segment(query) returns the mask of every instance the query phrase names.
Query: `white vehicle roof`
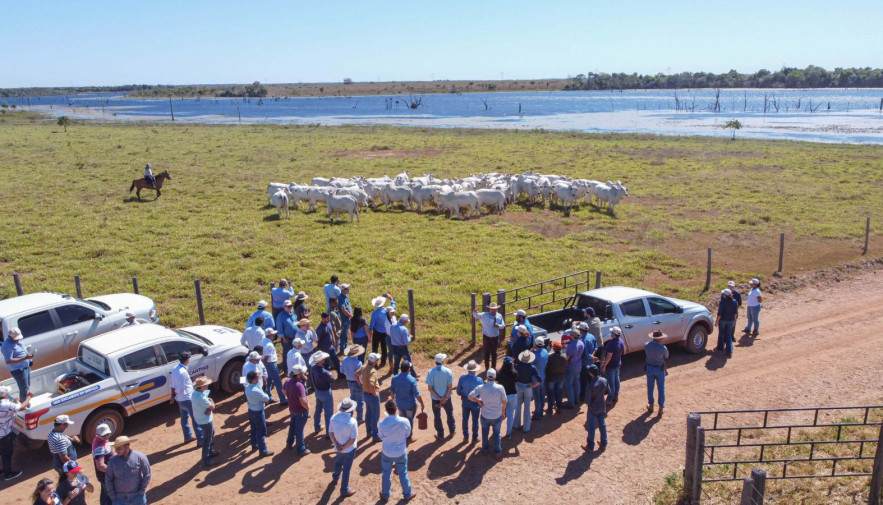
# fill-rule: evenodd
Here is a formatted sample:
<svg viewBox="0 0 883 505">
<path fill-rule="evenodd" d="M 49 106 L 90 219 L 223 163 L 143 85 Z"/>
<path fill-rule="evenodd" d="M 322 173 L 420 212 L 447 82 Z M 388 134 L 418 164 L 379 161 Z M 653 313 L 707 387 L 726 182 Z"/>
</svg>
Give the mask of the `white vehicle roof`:
<svg viewBox="0 0 883 505">
<path fill-rule="evenodd" d="M 583 294 L 605 300 L 613 303 L 617 303 L 623 301 L 645 296 L 662 296 L 662 295 L 644 290 L 629 287 L 619 286 L 610 286 L 591 290 L 583 293 Z"/>
<path fill-rule="evenodd" d="M 101 354 L 110 355 L 135 347 L 144 347 L 144 344 L 152 342 L 160 342 L 170 337 L 179 337 L 172 329 L 160 325 L 147 323 L 134 326 L 122 328 L 87 339 L 82 344 Z"/>
<path fill-rule="evenodd" d="M 11 298 L 0 300 L 0 318 L 32 309 L 52 306 L 64 300 L 71 300 L 71 296 L 58 293 L 42 292 L 38 293 L 28 294 Z"/>
</svg>

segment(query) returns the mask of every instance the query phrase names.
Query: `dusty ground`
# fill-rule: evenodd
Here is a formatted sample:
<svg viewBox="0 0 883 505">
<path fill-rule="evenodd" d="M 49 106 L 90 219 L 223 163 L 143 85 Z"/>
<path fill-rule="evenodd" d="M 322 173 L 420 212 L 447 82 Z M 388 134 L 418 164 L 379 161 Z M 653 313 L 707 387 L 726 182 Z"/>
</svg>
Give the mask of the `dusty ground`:
<svg viewBox="0 0 883 505">
<path fill-rule="evenodd" d="M 602 454 L 585 454 L 578 445 L 586 438 L 583 426 L 585 410 L 545 418 L 536 424 L 529 435 L 516 434 L 504 444 L 505 456 L 500 462 L 482 454 L 477 445 L 464 444 L 460 435 L 436 442 L 431 431 L 420 431 L 410 453 L 411 478 L 419 497 L 414 502 L 495 503 L 508 496 L 530 504 L 584 500 L 589 494 L 595 503 L 647 503 L 666 475 L 683 469 L 686 413 L 701 410 L 828 405 L 853 405 L 883 402 L 883 379 L 879 373 L 883 355 L 883 293 L 880 289 L 882 271 L 865 271 L 848 280 L 832 280 L 768 298 L 761 316 L 762 334 L 756 339 L 741 339 L 732 360 L 724 360 L 719 352 L 696 356 L 675 349 L 669 368 L 667 412 L 663 418 L 644 414 L 646 400 L 641 354 L 625 358 L 621 400 L 608 417 L 610 447 Z M 337 500 L 339 490 L 329 487 L 333 457 L 325 440 L 309 435 L 308 445 L 315 453 L 302 459 L 283 449 L 287 422 L 281 406 L 272 406 L 269 446 L 277 454 L 262 460 L 248 450 L 246 408 L 240 396 L 224 398 L 215 393 L 221 399 L 215 422 L 219 450 L 224 456 L 223 463 L 207 471 L 200 466 L 195 445 L 183 445 L 174 407 L 166 405 L 131 419 L 126 429 L 153 464 L 153 480 L 148 493 L 150 503 L 208 501 L 233 504 L 256 498 L 262 502 L 305 504 Z M 5 503 L 25 503 L 37 480 L 52 473 L 47 449 L 32 452 L 16 451 L 17 465 L 25 469 L 25 476 L 11 483 L 0 483 Z M 380 486 L 379 445 L 361 439 L 351 484 L 359 493 L 349 503 L 376 503 Z M 402 492 L 394 480 L 393 496 L 399 498 Z M 344 397 L 339 384 L 334 398 Z M 87 464 L 87 475 L 94 475 L 91 463 Z M 460 410 L 455 402 L 458 427 Z M 458 365 L 469 356 L 457 357 Z"/>
</svg>

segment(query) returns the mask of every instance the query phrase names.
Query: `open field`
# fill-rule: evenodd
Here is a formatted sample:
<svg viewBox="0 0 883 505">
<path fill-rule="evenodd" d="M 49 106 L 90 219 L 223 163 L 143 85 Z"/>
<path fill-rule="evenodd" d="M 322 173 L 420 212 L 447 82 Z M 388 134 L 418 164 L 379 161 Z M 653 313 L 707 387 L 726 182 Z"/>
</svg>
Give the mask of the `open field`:
<svg viewBox="0 0 883 505">
<path fill-rule="evenodd" d="M 603 270 L 604 282 L 640 285 L 688 298 L 699 298 L 704 281 L 705 247 L 715 247 L 713 287 L 718 289 L 730 278 L 767 277 L 776 269 L 779 230 L 787 232 L 786 274 L 841 263 L 860 258 L 865 216 L 871 216 L 873 232 L 883 219 L 883 147 L 759 141 L 561 133 L 369 127 L 224 126 L 141 124 L 73 124 L 65 134 L 60 126 L 10 114 L 0 118 L 0 211 L 5 218 L 0 223 L 0 297 L 14 296 L 11 272 L 21 272 L 25 290 L 73 291 L 72 275 L 81 274 L 85 295 L 132 289 L 128 278 L 137 274 L 142 292 L 156 299 L 163 323 L 182 326 L 196 321 L 192 279 L 202 278 L 207 321 L 239 327 L 258 299 L 267 297 L 268 282 L 284 275 L 315 299 L 332 272 L 353 285 L 353 304 L 367 306 L 371 297 L 385 290 L 404 301 L 407 287 L 415 290 L 419 350 L 427 352 L 460 349 L 468 339 L 468 294 L 512 287 L 583 269 Z M 617 218 L 584 205 L 567 218 L 557 211 L 510 206 L 506 213 L 457 222 L 431 212 L 363 212 L 361 223 L 330 224 L 323 212 L 294 211 L 290 220 L 277 220 L 275 210 L 266 206 L 265 189 L 267 182 L 309 181 L 312 176 L 393 175 L 402 171 L 443 177 L 473 173 L 537 171 L 624 182 L 631 194 L 617 207 Z M 141 176 L 144 163 L 173 174 L 159 201 L 134 202 L 127 191 L 132 179 Z M 883 240 L 872 232 L 871 256 L 880 256 Z"/>
</svg>

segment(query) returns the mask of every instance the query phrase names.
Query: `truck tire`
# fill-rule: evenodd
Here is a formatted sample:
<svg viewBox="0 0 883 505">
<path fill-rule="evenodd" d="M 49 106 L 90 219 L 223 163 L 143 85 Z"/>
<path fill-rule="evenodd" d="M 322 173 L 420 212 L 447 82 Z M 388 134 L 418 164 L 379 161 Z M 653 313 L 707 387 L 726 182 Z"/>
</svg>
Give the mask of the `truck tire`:
<svg viewBox="0 0 883 505">
<path fill-rule="evenodd" d="M 85 445 L 90 445 L 94 439 L 98 425 L 103 423 L 108 425 L 111 430 L 110 440 L 112 440 L 121 435 L 125 424 L 124 417 L 118 410 L 111 408 L 103 408 L 94 412 L 89 416 L 84 424 L 81 438 L 81 442 Z"/>
<path fill-rule="evenodd" d="M 35 451 L 41 448 L 45 444 L 45 440 L 36 440 L 27 438 L 23 435 L 19 435 L 18 439 L 22 446 L 27 450 L 31 451 Z"/>
<path fill-rule="evenodd" d="M 234 359 L 227 363 L 223 368 L 218 380 L 219 387 L 226 393 L 231 394 L 242 389 L 240 382 L 239 383 L 244 362 L 238 359 Z"/>
<path fill-rule="evenodd" d="M 687 351 L 694 354 L 702 353 L 705 349 L 708 339 L 708 329 L 702 324 L 695 324 L 690 330 L 686 341 L 684 345 Z"/>
</svg>

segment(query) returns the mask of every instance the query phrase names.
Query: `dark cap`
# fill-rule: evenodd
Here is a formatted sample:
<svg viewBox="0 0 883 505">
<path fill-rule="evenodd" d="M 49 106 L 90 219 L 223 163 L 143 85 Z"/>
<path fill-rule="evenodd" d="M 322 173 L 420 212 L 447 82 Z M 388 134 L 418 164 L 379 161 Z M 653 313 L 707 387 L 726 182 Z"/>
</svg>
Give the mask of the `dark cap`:
<svg viewBox="0 0 883 505">
<path fill-rule="evenodd" d="M 180 353 L 179 358 L 179 362 L 183 363 L 187 361 L 191 358 L 191 353 L 187 351 L 185 351 Z"/>
</svg>

